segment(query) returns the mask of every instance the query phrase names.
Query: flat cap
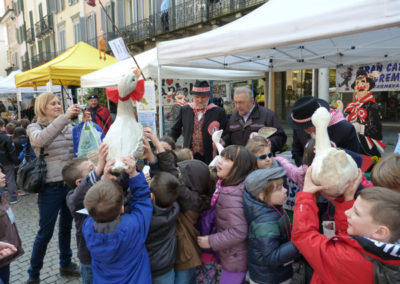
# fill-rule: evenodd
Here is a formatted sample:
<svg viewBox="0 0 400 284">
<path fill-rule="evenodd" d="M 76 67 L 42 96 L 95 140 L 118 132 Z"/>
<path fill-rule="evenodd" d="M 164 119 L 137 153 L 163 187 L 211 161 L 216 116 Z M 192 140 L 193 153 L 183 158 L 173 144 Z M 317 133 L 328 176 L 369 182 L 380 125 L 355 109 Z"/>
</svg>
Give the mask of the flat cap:
<svg viewBox="0 0 400 284">
<path fill-rule="evenodd" d="M 245 182 L 245 188 L 255 199 L 257 196 L 269 181 L 275 179 L 282 177 L 286 175 L 286 170 L 281 167 L 273 167 L 271 168 L 263 169 L 259 169 L 252 172 L 246 177 Z"/>
</svg>

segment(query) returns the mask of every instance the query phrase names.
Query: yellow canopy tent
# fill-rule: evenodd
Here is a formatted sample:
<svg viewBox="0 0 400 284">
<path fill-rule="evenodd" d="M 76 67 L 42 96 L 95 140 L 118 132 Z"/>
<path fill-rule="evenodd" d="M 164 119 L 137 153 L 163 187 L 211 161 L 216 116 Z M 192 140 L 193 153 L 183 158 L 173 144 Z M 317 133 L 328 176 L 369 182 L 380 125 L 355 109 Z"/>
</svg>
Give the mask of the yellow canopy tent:
<svg viewBox="0 0 400 284">
<path fill-rule="evenodd" d="M 52 80 L 53 85 L 69 85 L 80 86 L 80 77 L 87 74 L 103 68 L 116 62 L 115 58 L 109 55 L 106 55 L 106 60 L 99 60 L 99 50 L 83 42 L 79 42 L 57 57 L 42 65 L 27 71 L 20 73 L 15 76 L 15 81 L 16 87 L 41 86 Z"/>
</svg>

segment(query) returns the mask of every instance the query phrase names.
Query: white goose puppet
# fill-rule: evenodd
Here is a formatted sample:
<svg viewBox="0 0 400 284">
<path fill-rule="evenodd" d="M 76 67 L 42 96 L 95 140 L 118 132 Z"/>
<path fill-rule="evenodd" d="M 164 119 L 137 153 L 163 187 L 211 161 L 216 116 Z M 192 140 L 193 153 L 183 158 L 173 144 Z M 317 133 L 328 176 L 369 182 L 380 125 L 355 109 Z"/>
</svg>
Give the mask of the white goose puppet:
<svg viewBox="0 0 400 284">
<path fill-rule="evenodd" d="M 317 185 L 326 186 L 329 188 L 322 193 L 334 197 L 341 195 L 345 190 L 350 180 L 356 178 L 358 174 L 358 169 L 356 164 L 352 157 L 343 150 L 337 149 L 331 146 L 327 128 L 331 119 L 331 115 L 327 109 L 323 107 L 321 107 L 316 110 L 312 116 L 312 122 L 316 129 L 316 154 L 312 164 L 312 180 Z"/>
<path fill-rule="evenodd" d="M 117 160 L 112 170 L 113 173 L 122 173 L 127 167 L 121 160 L 122 157 L 133 156 L 137 159 L 143 155 L 143 144 L 142 140 L 143 134 L 143 126 L 136 121 L 135 116 L 134 108 L 131 100 L 140 101 L 144 94 L 144 80 L 138 80 L 140 73 L 139 69 L 135 69 L 134 72 L 124 75 L 121 79 L 118 85 L 118 88 L 107 88 L 107 95 L 111 101 L 118 103 L 116 118 L 106 135 L 103 141 L 105 143 L 109 146 L 109 152 L 106 160 L 114 159 Z"/>
</svg>

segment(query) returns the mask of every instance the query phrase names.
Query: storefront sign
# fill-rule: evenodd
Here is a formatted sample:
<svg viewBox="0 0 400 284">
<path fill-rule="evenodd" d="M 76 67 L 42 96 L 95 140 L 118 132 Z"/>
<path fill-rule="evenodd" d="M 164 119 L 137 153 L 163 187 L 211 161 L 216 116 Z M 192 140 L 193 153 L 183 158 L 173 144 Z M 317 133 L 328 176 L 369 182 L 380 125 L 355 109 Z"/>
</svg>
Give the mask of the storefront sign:
<svg viewBox="0 0 400 284">
<path fill-rule="evenodd" d="M 347 66 L 341 67 L 336 69 L 336 84 L 337 92 L 354 92 L 350 85 L 355 81 L 355 77 L 358 69 L 364 69 L 368 75 L 372 75 L 376 83 L 373 91 L 387 91 L 400 90 L 400 62 L 395 62 L 388 62 L 365 65 L 359 65 Z"/>
</svg>

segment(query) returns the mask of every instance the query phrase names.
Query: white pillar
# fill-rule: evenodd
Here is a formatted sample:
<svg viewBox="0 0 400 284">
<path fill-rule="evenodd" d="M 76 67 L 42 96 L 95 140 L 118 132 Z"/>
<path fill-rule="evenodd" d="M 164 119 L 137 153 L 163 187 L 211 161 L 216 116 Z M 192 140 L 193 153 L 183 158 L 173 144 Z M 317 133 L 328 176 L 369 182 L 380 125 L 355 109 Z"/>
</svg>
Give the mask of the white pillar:
<svg viewBox="0 0 400 284">
<path fill-rule="evenodd" d="M 225 83 L 226 89 L 226 101 L 232 101 L 231 88 L 231 84 L 229 83 Z"/>
<path fill-rule="evenodd" d="M 329 69 L 327 68 L 321 68 L 319 69 L 318 82 L 318 98 L 322 99 L 328 102 L 329 102 Z"/>
<path fill-rule="evenodd" d="M 315 74 L 316 70 L 314 69 L 312 69 L 312 97 L 315 97 L 315 85 L 316 81 Z"/>
<path fill-rule="evenodd" d="M 158 82 L 159 100 L 159 137 L 161 138 L 163 135 L 163 122 L 162 105 L 162 82 L 161 71 L 161 67 L 162 66 L 158 65 Z"/>
</svg>

